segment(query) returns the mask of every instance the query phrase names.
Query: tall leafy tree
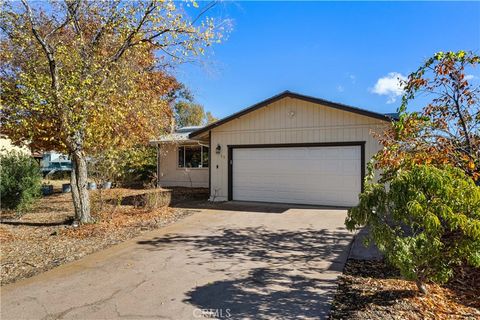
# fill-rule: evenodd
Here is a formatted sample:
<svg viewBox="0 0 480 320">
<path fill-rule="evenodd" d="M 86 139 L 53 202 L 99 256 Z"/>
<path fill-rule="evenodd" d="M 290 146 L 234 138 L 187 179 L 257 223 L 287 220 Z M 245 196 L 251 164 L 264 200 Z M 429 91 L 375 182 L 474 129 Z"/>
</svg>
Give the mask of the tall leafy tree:
<svg viewBox="0 0 480 320">
<path fill-rule="evenodd" d="M 203 106 L 199 104 L 183 100 L 185 101 L 180 101 L 176 103 L 174 108 L 175 110 L 175 121 L 177 127 L 194 126 L 199 126 L 204 123 L 205 113 Z"/>
<path fill-rule="evenodd" d="M 77 219 L 83 223 L 92 221 L 87 190 L 87 175 L 86 154 L 97 152 L 106 146 L 124 146 L 159 134 L 171 117 L 171 111 L 167 101 L 178 83 L 164 73 L 165 68 L 202 53 L 206 47 L 220 40 L 221 34 L 213 19 L 203 17 L 210 6 L 201 10 L 197 17 L 190 19 L 179 3 L 172 1 L 124 1 L 120 0 L 100 1 L 67 0 L 63 2 L 55 1 L 49 3 L 21 1 L 23 2 L 2 2 L 0 10 L 0 47 L 2 119 L 2 133 L 6 133 L 15 142 L 28 141 L 34 149 L 57 150 L 71 155 L 73 166 L 71 177 L 72 195 Z M 194 2 L 190 2 L 195 7 L 199 6 Z"/>
<path fill-rule="evenodd" d="M 219 119 L 214 116 L 213 115 L 210 111 L 206 112 L 205 120 L 206 118 L 206 124 L 210 124 L 215 122 Z"/>
<path fill-rule="evenodd" d="M 174 114 L 175 122 L 177 127 L 196 126 L 200 126 L 205 124 L 209 124 L 218 120 L 214 117 L 211 112 L 205 112 L 204 108 L 202 105 L 192 102 L 193 98 L 192 96 L 189 100 L 184 99 L 177 102 L 174 107 Z"/>
<path fill-rule="evenodd" d="M 379 135 L 380 141 L 385 148 L 375 156 L 375 167 L 384 171 L 386 180 L 400 168 L 407 168 L 414 164 L 430 163 L 434 165 L 448 164 L 460 168 L 477 182 L 480 178 L 480 88 L 477 68 L 480 62 L 480 56 L 472 52 L 460 51 L 456 52 L 441 52 L 437 53 L 409 76 L 405 84 L 405 91 L 399 111 L 399 121 L 393 122 L 390 128 Z M 423 103 L 423 108 L 417 112 L 410 112 L 406 106 L 413 106 Z"/>
</svg>

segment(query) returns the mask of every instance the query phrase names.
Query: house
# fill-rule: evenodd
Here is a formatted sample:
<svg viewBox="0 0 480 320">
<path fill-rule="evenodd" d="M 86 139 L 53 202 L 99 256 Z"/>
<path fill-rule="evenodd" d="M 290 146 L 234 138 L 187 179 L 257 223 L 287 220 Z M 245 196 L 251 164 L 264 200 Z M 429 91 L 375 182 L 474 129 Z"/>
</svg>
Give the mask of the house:
<svg viewBox="0 0 480 320">
<path fill-rule="evenodd" d="M 71 159 L 66 155 L 58 153 L 53 151 L 44 152 L 40 161 L 41 171 L 45 174 L 52 174 L 55 172 L 62 171 L 69 172 L 72 170 L 72 166 Z"/>
<path fill-rule="evenodd" d="M 190 127 L 185 127 L 177 129 L 174 133 L 164 136 L 157 140 L 151 142 L 157 145 L 157 181 L 159 186 L 170 187 L 191 187 L 208 188 L 209 184 L 209 147 L 208 142 L 189 138 L 190 134 L 202 128 L 201 126 L 194 126 Z"/>
<path fill-rule="evenodd" d="M 210 191 L 210 201 L 238 200 L 351 207 L 358 203 L 358 194 L 362 191 L 367 162 L 381 147 L 372 132 L 382 132 L 386 125 L 394 119 L 395 115 L 377 113 L 321 99 L 286 91 L 202 128 L 183 128 L 171 136 L 152 142 L 158 146 L 158 185 L 167 186 L 207 187 Z"/>
<path fill-rule="evenodd" d="M 11 139 L 7 138 L 9 137 L 3 134 L 0 134 L 0 154 L 7 154 L 11 152 L 17 152 L 25 154 L 30 155 L 31 153 L 30 149 L 25 145 L 23 146 L 17 146 L 12 143 Z"/>
</svg>

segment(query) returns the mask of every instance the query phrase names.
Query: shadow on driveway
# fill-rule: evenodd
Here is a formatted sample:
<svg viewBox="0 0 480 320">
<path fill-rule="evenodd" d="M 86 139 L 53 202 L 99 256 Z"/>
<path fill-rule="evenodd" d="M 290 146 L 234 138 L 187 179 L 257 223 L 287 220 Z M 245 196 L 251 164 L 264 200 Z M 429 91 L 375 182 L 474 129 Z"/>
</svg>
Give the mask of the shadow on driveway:
<svg viewBox="0 0 480 320">
<path fill-rule="evenodd" d="M 213 282 L 194 288 L 188 292 L 185 301 L 201 309 L 223 310 L 224 315 L 228 309 L 234 319 L 242 318 L 263 319 L 325 318 L 329 313 L 332 294 L 336 287 L 336 276 L 342 269 L 347 256 L 349 243 L 346 239 L 352 235 L 342 228 L 332 230 L 324 229 L 316 230 L 312 229 L 290 230 L 269 230 L 263 227 L 246 227 L 244 228 L 224 228 L 211 235 L 197 235 L 173 234 L 137 242 L 150 250 L 161 250 L 181 244 L 190 248 L 190 258 L 187 263 L 205 266 L 213 272 L 220 271 L 228 275 L 228 279 Z M 204 253 L 212 259 L 198 260 L 193 258 Z"/>
<path fill-rule="evenodd" d="M 232 229 L 227 228 L 220 230 L 220 234 L 204 235 L 169 234 L 163 237 L 156 237 L 150 240 L 138 241 L 142 245 L 146 245 L 148 250 L 160 250 L 170 246 L 175 246 L 180 243 L 194 247 L 196 251 L 212 253 L 214 259 L 232 258 L 238 262 L 255 261 L 277 265 L 284 265 L 294 269 L 305 271 L 311 271 L 316 268 L 315 264 L 327 261 L 331 263 L 329 270 L 342 271 L 343 263 L 346 259 L 348 254 L 347 245 L 345 241 L 351 234 L 341 227 L 335 231 L 324 229 L 317 230 L 309 229 L 304 229 L 296 231 L 284 230 L 273 231 L 260 227 L 248 227 L 244 228 Z M 336 262 L 342 262 L 341 266 L 336 266 Z"/>
<path fill-rule="evenodd" d="M 321 206 L 293 204 L 275 203 L 240 201 L 210 202 L 212 201 L 192 200 L 194 201 L 184 201 L 172 204 L 172 207 L 186 209 L 209 209 L 227 211 L 244 212 L 253 213 L 251 212 L 260 213 L 284 213 L 292 209 L 309 210 L 317 210 L 321 209 L 336 210 L 344 210 L 348 207 Z"/>
<path fill-rule="evenodd" d="M 233 319 L 276 319 L 321 318 L 328 316 L 329 310 L 328 306 L 330 302 L 326 295 L 321 294 L 321 290 L 335 290 L 335 279 L 330 280 L 309 278 L 301 275 L 288 275 L 289 270 L 272 270 L 264 268 L 256 268 L 251 271 L 247 277 L 239 279 L 220 281 L 198 287 L 187 293 L 188 297 L 185 301 L 201 309 L 215 310 L 222 310 L 223 314 L 230 313 Z"/>
</svg>

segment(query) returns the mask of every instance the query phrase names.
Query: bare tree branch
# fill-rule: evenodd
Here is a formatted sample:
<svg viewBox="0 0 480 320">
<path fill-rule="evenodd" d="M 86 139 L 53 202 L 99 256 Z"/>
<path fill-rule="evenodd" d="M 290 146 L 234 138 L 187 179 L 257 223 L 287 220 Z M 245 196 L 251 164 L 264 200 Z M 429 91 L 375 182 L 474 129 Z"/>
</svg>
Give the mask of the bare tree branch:
<svg viewBox="0 0 480 320">
<path fill-rule="evenodd" d="M 215 6 L 217 5 L 218 1 L 211 1 L 211 2 L 207 4 L 197 16 L 192 22 L 191 25 L 193 25 L 207 12 Z"/>
<path fill-rule="evenodd" d="M 30 6 L 26 0 L 21 0 L 26 10 L 29 21 L 31 25 L 31 29 L 33 34 L 41 46 L 45 53 L 49 64 L 50 73 L 51 77 L 51 85 L 54 91 L 58 91 L 59 86 L 58 83 L 58 70 L 57 68 L 53 49 L 45 40 L 40 34 L 35 24 L 32 10 Z"/>
<path fill-rule="evenodd" d="M 150 1 L 150 2 L 142 17 L 139 22 L 137 26 L 127 37 L 123 43 L 109 61 L 114 62 L 118 60 L 130 46 L 131 42 L 135 35 L 137 35 L 139 31 L 140 31 L 147 19 L 150 14 L 155 10 L 156 6 L 154 1 Z"/>
</svg>

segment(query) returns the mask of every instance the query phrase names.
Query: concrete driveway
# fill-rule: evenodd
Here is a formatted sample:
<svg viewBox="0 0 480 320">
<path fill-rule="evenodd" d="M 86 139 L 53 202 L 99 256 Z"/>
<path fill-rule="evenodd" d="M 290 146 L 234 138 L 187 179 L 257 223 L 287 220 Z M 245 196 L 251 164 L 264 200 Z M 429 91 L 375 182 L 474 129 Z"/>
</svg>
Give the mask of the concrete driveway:
<svg viewBox="0 0 480 320">
<path fill-rule="evenodd" d="M 88 256 L 35 277 L 2 287 L 1 292 L 1 319 L 118 319 L 194 319 L 198 318 L 271 319 L 321 318 L 328 315 L 331 301 L 335 291 L 335 279 L 340 274 L 347 256 L 352 235 L 343 228 L 346 210 L 245 203 L 227 203 L 211 209 L 197 209 L 197 213 L 169 226 Z"/>
</svg>

